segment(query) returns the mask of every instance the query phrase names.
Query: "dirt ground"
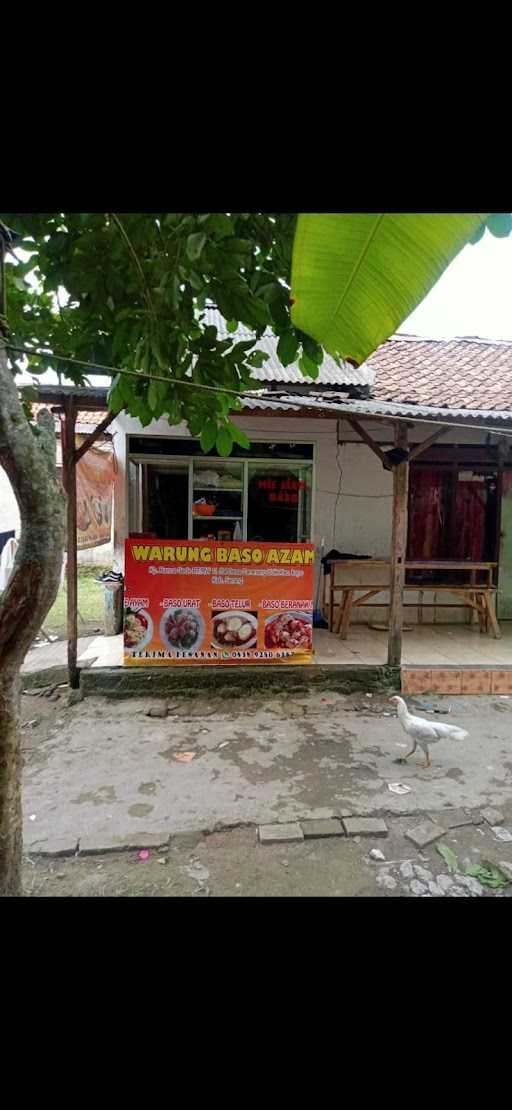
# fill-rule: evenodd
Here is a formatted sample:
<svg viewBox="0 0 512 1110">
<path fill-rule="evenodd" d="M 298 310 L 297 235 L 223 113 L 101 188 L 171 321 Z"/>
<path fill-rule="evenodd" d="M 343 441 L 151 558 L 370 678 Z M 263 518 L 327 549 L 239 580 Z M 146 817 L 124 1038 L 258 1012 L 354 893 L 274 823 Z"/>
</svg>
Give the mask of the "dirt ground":
<svg viewBox="0 0 512 1110">
<path fill-rule="evenodd" d="M 501 844 L 499 850 L 488 826 L 472 826 L 450 831 L 439 843 L 452 849 L 457 856 L 461 872 L 450 874 L 442 857 L 433 844 L 420 853 L 404 838 L 405 819 L 398 819 L 390 823 L 390 835 L 385 839 L 362 839 L 358 842 L 348 838 L 312 840 L 284 845 L 260 845 L 255 829 L 235 829 L 208 835 L 176 838 L 165 851 L 151 850 L 147 859 L 140 859 L 138 851 L 60 858 L 25 858 L 24 885 L 26 895 L 36 897 L 360 897 L 512 897 L 512 884 L 496 890 L 486 888 L 475 879 L 467 880 L 463 873 L 468 864 L 507 859 L 512 867 L 511 844 Z M 386 860 L 376 862 L 368 856 L 371 849 L 381 851 Z"/>
<path fill-rule="evenodd" d="M 24 885 L 27 896 L 238 897 L 258 896 L 461 897 L 510 897 L 512 884 L 492 890 L 464 872 L 483 861 L 512 863 L 512 842 L 500 840 L 478 810 L 492 804 L 503 811 L 503 827 L 512 827 L 510 721 L 512 698 L 411 699 L 426 717 L 441 709 L 439 720 L 456 721 L 472 733 L 466 746 L 433 748 L 434 767 L 429 773 L 416 762 L 396 766 L 406 740 L 385 697 L 328 693 L 267 699 L 263 690 L 242 701 L 203 694 L 168 703 L 166 717 L 150 718 L 147 710 L 162 705 L 147 698 L 118 701 L 92 697 L 69 707 L 65 686 L 38 696 L 23 695 L 23 752 L 25 760 L 25 844 Z M 384 815 L 390 835 L 382 839 L 336 837 L 279 845 L 261 845 L 257 837 L 257 823 L 337 815 L 343 812 Z M 451 871 L 433 843 L 420 853 L 404 834 L 428 814 L 447 829 L 439 843 L 456 853 L 458 871 Z M 458 805 L 477 823 L 449 829 L 450 816 Z M 387 786 L 393 779 L 409 785 L 409 794 L 396 797 Z M 165 848 L 148 847 L 148 858 L 139 858 L 139 848 L 156 842 L 161 832 Z M 192 762 L 181 765 L 174 757 L 183 748 L 195 754 Z M 128 851 L 109 851 L 115 840 L 132 845 Z M 370 858 L 371 849 L 381 851 L 385 859 Z M 53 848 L 70 854 L 40 854 Z"/>
</svg>

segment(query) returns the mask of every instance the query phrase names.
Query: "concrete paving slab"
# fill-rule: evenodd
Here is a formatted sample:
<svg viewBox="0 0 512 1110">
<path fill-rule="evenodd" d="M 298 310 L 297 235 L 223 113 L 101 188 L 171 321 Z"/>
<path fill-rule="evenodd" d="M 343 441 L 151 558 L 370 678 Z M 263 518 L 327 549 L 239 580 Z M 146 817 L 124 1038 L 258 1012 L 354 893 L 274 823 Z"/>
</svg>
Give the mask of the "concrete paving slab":
<svg viewBox="0 0 512 1110">
<path fill-rule="evenodd" d="M 304 839 L 304 835 L 301 826 L 297 823 L 280 823 L 280 824 L 260 826 L 258 832 L 260 843 L 265 844 L 283 843 L 300 841 Z"/>
<path fill-rule="evenodd" d="M 317 838 L 333 836 L 344 836 L 345 834 L 342 824 L 339 819 L 327 819 L 307 820 L 300 822 L 301 827 L 305 838 Z"/>
</svg>

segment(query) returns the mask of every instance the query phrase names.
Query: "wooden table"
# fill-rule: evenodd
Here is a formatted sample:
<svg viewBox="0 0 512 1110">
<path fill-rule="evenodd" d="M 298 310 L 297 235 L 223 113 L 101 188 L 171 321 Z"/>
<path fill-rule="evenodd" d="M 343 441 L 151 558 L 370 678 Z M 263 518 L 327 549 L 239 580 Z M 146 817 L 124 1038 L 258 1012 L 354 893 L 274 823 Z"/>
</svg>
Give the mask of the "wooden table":
<svg viewBox="0 0 512 1110">
<path fill-rule="evenodd" d="M 497 562 L 444 560 L 406 561 L 404 572 L 429 571 L 463 574 L 469 575 L 469 581 L 455 584 L 444 581 L 433 583 L 405 583 L 404 591 L 413 591 L 420 594 L 420 601 L 404 603 L 404 607 L 418 607 L 418 622 L 422 622 L 422 608 L 454 607 L 467 607 L 478 615 L 480 631 L 487 632 L 490 627 L 495 638 L 501 637 L 495 606 L 496 590 L 493 584 L 493 574 L 497 566 Z M 369 582 L 361 584 L 341 580 L 341 570 L 372 568 L 390 569 L 390 559 L 331 560 L 329 564 L 331 568 L 329 591 L 329 630 L 339 633 L 342 639 L 347 638 L 352 608 L 365 605 L 378 594 L 389 590 L 390 582 Z M 440 602 L 423 602 L 424 591 L 452 593 L 462 598 L 463 606 Z M 335 629 L 334 611 L 337 604 L 335 597 L 336 592 L 341 592 L 340 610 Z M 389 602 L 372 602 L 373 607 L 388 607 Z M 362 597 L 354 595 L 363 590 Z"/>
</svg>

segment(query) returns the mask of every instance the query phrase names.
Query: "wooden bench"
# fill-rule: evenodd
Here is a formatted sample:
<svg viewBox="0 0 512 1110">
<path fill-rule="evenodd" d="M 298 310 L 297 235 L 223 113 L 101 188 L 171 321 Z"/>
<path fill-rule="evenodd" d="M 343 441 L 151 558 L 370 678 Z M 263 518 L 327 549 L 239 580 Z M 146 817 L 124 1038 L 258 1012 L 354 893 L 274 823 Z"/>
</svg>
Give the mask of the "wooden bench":
<svg viewBox="0 0 512 1110">
<path fill-rule="evenodd" d="M 425 602 L 421 599 L 415 602 L 404 602 L 402 607 L 427 608 L 457 608 L 468 607 L 478 614 L 480 632 L 488 632 L 490 624 L 495 639 L 502 638 L 496 615 L 495 602 L 496 588 L 467 586 L 456 587 L 452 585 L 436 585 L 432 590 L 451 594 L 463 598 L 463 605 L 453 605 L 449 603 Z M 389 584 L 385 585 L 372 585 L 371 589 L 355 585 L 336 587 L 342 589 L 342 598 L 336 630 L 343 640 L 347 638 L 352 608 L 364 606 L 372 598 L 383 592 L 389 591 Z M 404 592 L 424 593 L 415 585 L 404 585 Z M 379 603 L 373 602 L 374 607 L 388 607 L 389 602 Z M 355 597 L 356 590 L 365 590 L 361 597 Z"/>
<path fill-rule="evenodd" d="M 495 638 L 501 638 L 501 633 L 496 615 L 496 590 L 492 582 L 492 575 L 496 564 L 443 561 L 427 562 L 410 561 L 406 563 L 406 571 L 464 571 L 470 573 L 471 583 L 454 584 L 446 582 L 434 583 L 422 582 L 404 584 L 404 594 L 412 591 L 420 596 L 416 602 L 404 602 L 404 608 L 413 607 L 418 609 L 418 619 L 421 624 L 423 608 L 468 608 L 472 614 L 477 613 L 480 632 L 488 632 L 490 627 Z M 374 607 L 388 607 L 389 602 L 376 602 L 372 600 L 379 594 L 389 591 L 391 584 L 378 582 L 362 584 L 336 581 L 336 572 L 338 568 L 389 567 L 389 560 L 335 560 L 331 565 L 331 581 L 329 587 L 329 629 L 340 635 L 343 640 L 347 638 L 352 608 L 366 606 L 371 600 Z M 462 598 L 462 605 L 452 604 L 448 602 L 424 602 L 423 597 L 424 592 L 445 593 Z M 338 617 L 335 628 L 334 611 L 338 606 L 335 596 L 341 592 Z M 485 575 L 486 581 L 478 583 L 476 579 L 479 573 Z M 355 596 L 362 591 L 361 597 Z"/>
</svg>

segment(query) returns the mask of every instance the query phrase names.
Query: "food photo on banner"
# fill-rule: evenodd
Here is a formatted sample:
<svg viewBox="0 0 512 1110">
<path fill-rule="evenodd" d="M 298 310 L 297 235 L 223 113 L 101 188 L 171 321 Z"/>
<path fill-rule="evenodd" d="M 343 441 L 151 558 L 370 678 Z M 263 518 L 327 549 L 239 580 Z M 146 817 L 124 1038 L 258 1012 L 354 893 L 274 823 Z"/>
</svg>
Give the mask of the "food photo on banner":
<svg viewBox="0 0 512 1110">
<path fill-rule="evenodd" d="M 312 661 L 314 544 L 301 543 L 284 544 L 205 541 L 147 541 L 128 539 L 125 545 L 124 658 L 125 665 L 268 663 L 308 664 Z"/>
</svg>

